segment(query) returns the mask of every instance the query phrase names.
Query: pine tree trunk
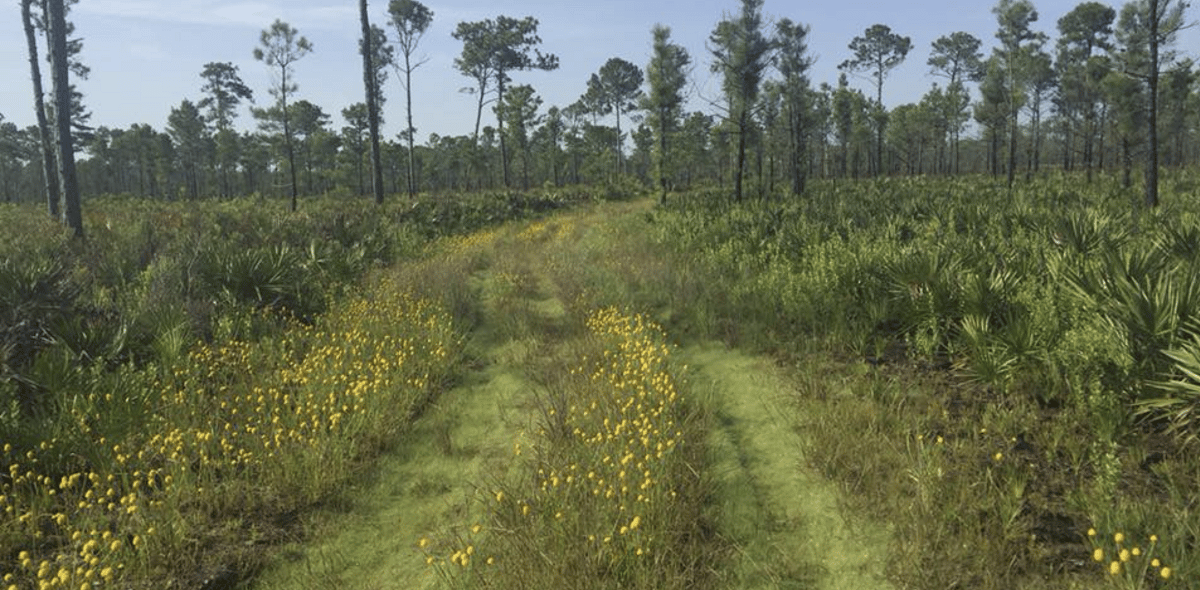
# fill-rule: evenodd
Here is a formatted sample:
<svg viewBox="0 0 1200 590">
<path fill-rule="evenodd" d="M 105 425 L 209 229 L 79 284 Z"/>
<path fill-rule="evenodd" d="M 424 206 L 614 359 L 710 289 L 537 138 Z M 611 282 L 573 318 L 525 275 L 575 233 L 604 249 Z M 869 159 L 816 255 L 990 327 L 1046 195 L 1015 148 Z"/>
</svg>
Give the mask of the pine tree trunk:
<svg viewBox="0 0 1200 590">
<path fill-rule="evenodd" d="M 71 89 L 70 85 L 64 0 L 49 0 L 47 4 L 49 27 L 53 41 L 50 48 L 55 100 L 55 119 L 57 134 L 59 184 L 62 190 L 62 212 L 65 223 L 73 230 L 75 237 L 80 239 L 84 237 L 79 190 L 75 165 L 73 139 L 71 132 Z"/>
<path fill-rule="evenodd" d="M 286 153 L 290 177 L 290 208 L 293 213 L 298 209 L 297 197 L 298 189 L 295 162 L 295 155 L 289 121 L 287 97 L 288 79 L 286 74 L 287 70 L 286 66 L 281 68 L 281 113 Z"/>
<path fill-rule="evenodd" d="M 803 176 L 804 172 L 801 168 L 801 152 L 803 148 L 799 118 L 795 105 L 788 105 L 790 130 L 789 146 L 791 165 L 791 191 L 794 196 L 798 196 L 803 193 L 804 187 L 804 180 Z"/>
<path fill-rule="evenodd" d="M 416 188 L 414 138 L 415 132 L 412 119 L 411 74 L 410 56 L 405 53 L 405 66 L 406 114 L 407 124 L 406 133 L 408 141 L 408 148 L 407 160 L 408 174 L 407 191 L 410 198 L 415 196 Z M 476 128 L 476 139 L 478 132 L 479 118 L 477 113 Z M 482 109 L 482 95 L 479 108 Z"/>
<path fill-rule="evenodd" d="M 1122 184 L 1123 188 L 1129 188 L 1131 184 L 1132 154 L 1129 137 L 1126 135 L 1122 137 L 1122 159 L 1123 165 Z"/>
<path fill-rule="evenodd" d="M 620 104 L 615 104 L 614 108 L 616 115 L 616 129 L 617 133 L 616 142 L 616 170 L 618 176 L 624 174 L 624 170 L 623 155 L 622 151 L 623 145 L 620 122 L 621 113 Z"/>
<path fill-rule="evenodd" d="M 297 175 L 295 167 L 295 156 L 293 143 L 289 125 L 289 120 L 286 114 L 283 117 L 283 127 L 286 151 L 289 164 L 290 184 L 290 205 L 291 211 L 295 212 L 298 207 L 297 197 L 298 193 L 297 179 Z M 286 113 L 287 108 L 285 100 L 284 105 L 284 110 Z"/>
<path fill-rule="evenodd" d="M 1149 30 L 1150 68 L 1148 79 L 1147 132 L 1147 156 L 1145 172 L 1145 203 L 1147 207 L 1155 208 L 1159 205 L 1158 192 L 1158 139 L 1157 126 L 1159 67 L 1159 0 L 1150 0 Z"/>
<path fill-rule="evenodd" d="M 1007 173 L 1007 185 L 1010 189 L 1014 185 L 1017 153 L 1017 140 L 1019 131 L 1018 114 L 1015 110 L 1011 114 L 1012 119 L 1010 125 L 1009 148 L 1009 153 Z"/>
<path fill-rule="evenodd" d="M 503 72 L 497 75 L 498 81 L 496 106 L 495 110 L 497 115 L 499 141 L 501 150 L 502 170 L 503 184 L 505 188 L 510 188 L 510 175 L 509 162 L 504 127 L 503 113 L 504 77 Z"/>
<path fill-rule="evenodd" d="M 739 129 L 738 136 L 737 157 L 734 175 L 734 193 L 735 201 L 741 202 L 743 195 L 743 175 L 745 164 L 746 140 L 748 121 L 748 114 L 744 108 L 739 116 Z"/>
<path fill-rule="evenodd" d="M 46 202 L 50 215 L 55 218 L 59 218 L 59 202 L 61 198 L 57 168 L 57 160 L 54 154 L 54 146 L 49 123 L 47 120 L 39 61 L 39 57 L 31 11 L 32 0 L 21 0 L 22 17 L 28 49 L 34 96 L 34 104 L 36 113 L 42 159 L 42 169 L 46 195 Z"/>
<path fill-rule="evenodd" d="M 384 196 L 381 158 L 379 140 L 379 122 L 375 71 L 372 63 L 374 48 L 372 44 L 373 39 L 370 27 L 367 6 L 367 0 L 360 0 L 359 4 L 361 25 L 363 37 L 363 73 L 370 132 L 372 165 L 372 182 L 373 192 L 376 204 L 382 204 Z"/>
<path fill-rule="evenodd" d="M 657 165 L 661 192 L 660 199 L 660 204 L 666 205 L 667 201 L 668 183 L 668 177 L 667 132 L 668 128 L 667 121 L 668 113 L 664 110 L 660 110 L 659 123 L 659 151 Z"/>
<path fill-rule="evenodd" d="M 884 131 L 884 108 L 882 101 L 883 72 L 881 68 L 878 73 L 877 84 L 877 107 L 879 110 L 878 117 L 876 121 L 877 133 L 876 143 L 875 176 L 879 176 L 883 174 L 883 164 L 882 160 Z"/>
</svg>

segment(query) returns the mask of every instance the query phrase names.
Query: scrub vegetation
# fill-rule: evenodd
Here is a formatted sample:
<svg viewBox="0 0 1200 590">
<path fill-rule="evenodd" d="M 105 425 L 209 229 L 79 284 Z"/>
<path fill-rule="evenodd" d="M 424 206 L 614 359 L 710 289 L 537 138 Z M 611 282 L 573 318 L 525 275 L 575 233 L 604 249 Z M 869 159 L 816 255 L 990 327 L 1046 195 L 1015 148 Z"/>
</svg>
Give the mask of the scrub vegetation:
<svg viewBox="0 0 1200 590">
<path fill-rule="evenodd" d="M 910 38 L 877 23 L 852 40 L 837 85 L 812 86 L 807 24 L 766 13 L 763 0 L 744 0 L 713 27 L 704 56 L 692 56 L 657 24 L 646 69 L 615 56 L 596 72 L 575 104 L 545 109 L 533 86 L 512 79 L 557 70 L 560 56 L 543 50 L 535 16 L 460 22 L 452 35 L 464 48 L 453 64 L 477 98 L 473 135 L 416 142 L 411 101 L 395 142 L 378 136 L 389 65 L 411 91 L 419 41 L 436 15 L 414 0 L 387 5 L 405 64 L 359 0 L 365 102 L 345 106 L 340 133 L 319 106 L 301 98 L 294 65 L 315 47 L 282 19 L 263 30 L 254 54 L 273 74 L 272 102 L 253 109 L 258 131 L 235 131 L 237 107 L 254 96 L 232 63 L 205 64 L 201 101 L 172 108 L 166 129 L 90 127 L 84 100 L 70 80 L 88 72 L 65 0 L 21 1 L 39 125 L 23 130 L 0 120 L 0 547 L 2 589 L 693 588 L 1146 589 L 1195 587 L 1200 576 L 1200 178 L 1196 64 L 1179 49 L 1192 26 L 1184 1 L 1132 0 L 1118 9 L 1087 1 L 1060 17 L 1053 47 L 1029 0 L 997 1 L 995 48 L 960 30 L 933 41 L 928 63 L 941 78 L 917 104 L 884 107 L 884 82 L 914 49 Z M 708 112 L 687 112 L 691 64 L 708 66 L 721 90 Z M 47 46 L 53 101 L 42 87 L 40 43 Z M 847 73 L 868 77 L 875 97 L 850 87 Z M 489 104 L 497 126 L 480 126 Z"/>
</svg>

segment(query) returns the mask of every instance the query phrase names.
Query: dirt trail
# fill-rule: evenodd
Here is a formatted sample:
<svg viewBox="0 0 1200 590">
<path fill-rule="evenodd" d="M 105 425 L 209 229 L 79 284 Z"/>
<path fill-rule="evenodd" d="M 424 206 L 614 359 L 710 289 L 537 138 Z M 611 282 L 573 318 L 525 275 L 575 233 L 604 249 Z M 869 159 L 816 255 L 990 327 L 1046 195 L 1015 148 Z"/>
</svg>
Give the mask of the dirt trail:
<svg viewBox="0 0 1200 590">
<path fill-rule="evenodd" d="M 550 274 L 529 264 L 538 257 L 477 270 L 472 280 L 483 301 L 482 321 L 471 337 L 475 363 L 457 387 L 439 397 L 390 452 L 381 458 L 373 479 L 353 488 L 339 510 L 316 517 L 306 544 L 285 548 L 275 564 L 249 587 L 261 590 L 323 589 L 354 590 L 434 588 L 440 583 L 434 570 L 425 566 L 416 544 L 421 537 L 450 523 L 470 523 L 475 485 L 486 485 L 510 461 L 514 445 L 530 422 L 531 403 L 536 387 L 527 374 L 535 355 L 553 345 L 564 311 Z M 717 418 L 710 440 L 717 493 L 713 509 L 719 532 L 737 548 L 730 564 L 719 564 L 723 588 L 822 589 L 870 589 L 890 587 L 882 577 L 889 539 L 887 530 L 846 522 L 838 504 L 838 490 L 805 465 L 793 409 L 787 404 L 790 388 L 768 359 L 748 356 L 715 343 L 682 347 L 677 356 L 686 365 L 693 393 L 709 406 Z M 582 233 L 541 240 L 539 248 L 556 248 L 556 257 L 583 243 L 604 243 L 604 223 L 621 223 L 614 211 L 639 211 L 628 208 L 565 214 Z M 499 306 L 494 294 L 511 288 L 514 268 L 520 276 L 519 304 L 534 320 L 514 329 L 512 299 Z M 494 249 L 497 260 L 505 253 L 504 247 Z M 511 228 L 509 239 L 521 229 Z"/>
</svg>

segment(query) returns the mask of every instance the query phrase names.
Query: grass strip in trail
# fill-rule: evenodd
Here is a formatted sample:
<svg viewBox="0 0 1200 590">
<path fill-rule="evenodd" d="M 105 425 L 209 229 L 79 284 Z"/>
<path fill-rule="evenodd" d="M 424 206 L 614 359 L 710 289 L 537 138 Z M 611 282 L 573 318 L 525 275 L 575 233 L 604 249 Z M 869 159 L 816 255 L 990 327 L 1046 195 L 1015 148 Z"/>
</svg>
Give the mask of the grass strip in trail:
<svg viewBox="0 0 1200 590">
<path fill-rule="evenodd" d="M 735 548 L 734 556 L 720 575 L 719 588 L 807 588 L 836 590 L 881 589 L 891 587 L 885 577 L 891 532 L 843 513 L 842 491 L 808 467 L 796 429 L 798 422 L 792 386 L 770 361 L 711 343 L 683 348 L 678 357 L 688 363 L 693 388 L 714 415 L 714 427 L 708 438 L 712 474 L 715 480 L 718 529 Z"/>
<path fill-rule="evenodd" d="M 402 434 L 374 461 L 373 472 L 344 494 L 338 502 L 309 517 L 305 538 L 281 550 L 274 562 L 255 580 L 254 589 L 384 588 L 432 588 L 438 584 L 437 574 L 418 558 L 417 539 L 451 519 L 464 520 L 474 494 L 473 483 L 510 453 L 513 438 L 520 432 L 531 385 L 515 361 L 528 354 L 529 343 L 510 337 L 505 329 L 504 294 L 510 292 L 511 276 L 492 269 L 499 231 L 486 231 L 449 240 L 437 256 L 406 269 L 410 287 L 439 300 L 476 323 L 466 343 L 470 365 L 456 386 L 430 401 L 408 430 Z"/>
<path fill-rule="evenodd" d="M 464 383 L 439 397 L 390 451 L 377 462 L 376 472 L 347 492 L 345 501 L 320 516 L 318 523 L 312 526 L 307 541 L 282 550 L 278 563 L 263 574 L 253 587 L 263 589 L 313 589 L 436 588 L 440 578 L 417 555 L 418 539 L 428 531 L 440 529 L 448 519 L 468 521 L 474 495 L 472 482 L 495 465 L 499 457 L 508 455 L 520 421 L 512 413 L 528 395 L 529 384 L 523 376 L 506 367 L 494 365 L 468 375 Z"/>
<path fill-rule="evenodd" d="M 706 488 L 702 472 L 701 417 L 694 413 L 677 385 L 676 370 L 663 331 L 640 315 L 607 308 L 589 313 L 585 332 L 542 361 L 543 394 L 539 396 L 535 430 L 526 446 L 517 446 L 510 476 L 487 490 L 482 499 L 489 516 L 466 537 L 436 537 L 426 549 L 429 562 L 456 585 L 486 588 L 706 588 L 714 560 L 711 530 L 704 515 Z"/>
</svg>

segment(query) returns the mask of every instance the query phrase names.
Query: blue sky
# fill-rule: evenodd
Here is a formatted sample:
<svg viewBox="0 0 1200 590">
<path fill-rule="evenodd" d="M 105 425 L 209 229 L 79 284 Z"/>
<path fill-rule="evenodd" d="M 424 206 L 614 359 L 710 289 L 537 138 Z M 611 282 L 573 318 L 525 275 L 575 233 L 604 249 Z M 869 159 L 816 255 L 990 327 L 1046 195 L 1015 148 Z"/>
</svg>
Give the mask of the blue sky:
<svg viewBox="0 0 1200 590">
<path fill-rule="evenodd" d="M 291 23 L 314 44 L 314 51 L 295 65 L 298 96 L 320 105 L 341 128 L 340 109 L 362 100 L 361 63 L 356 51 L 359 28 L 356 1 L 348 0 L 81 0 L 71 14 L 84 41 L 83 59 L 92 71 L 89 79 L 80 83 L 95 124 L 124 128 L 136 122 L 163 129 L 170 109 L 184 99 L 199 100 L 203 64 L 214 61 L 233 62 L 261 105 L 269 102 L 270 71 L 251 57 L 261 31 L 277 17 Z M 673 40 L 689 49 L 693 59 L 692 109 L 709 110 L 703 99 L 718 100 L 719 80 L 710 72 L 705 40 L 722 15 L 738 10 L 738 0 L 609 0 L 592 2 L 539 0 L 491 2 L 479 0 L 427 1 L 435 16 L 419 50 L 429 61 L 414 73 L 414 115 L 420 143 L 432 132 L 447 136 L 471 133 L 476 107 L 472 96 L 458 91 L 472 82 L 451 66 L 462 45 L 449 35 L 458 22 L 505 15 L 538 18 L 543 51 L 558 55 L 562 66 L 554 72 L 514 72 L 514 82 L 532 84 L 547 106 L 571 104 L 584 91 L 587 78 L 611 57 L 620 57 L 644 67 L 650 56 L 650 29 L 656 22 L 671 26 Z M 933 0 L 836 0 L 822 3 L 767 0 L 764 11 L 768 18 L 787 18 L 811 25 L 810 50 L 819 58 L 813 72 L 814 84 L 837 82 L 837 64 L 849 57 L 848 42 L 878 22 L 912 38 L 913 48 L 904 64 L 893 71 L 884 88 L 884 102 L 890 106 L 918 100 L 934 81 L 926 64 L 932 40 L 957 30 L 968 31 L 983 40 L 986 49 L 994 45 L 995 20 L 989 2 Z M 0 115 L 22 127 L 33 123 L 27 56 L 17 0 L 9 0 L 6 15 L 0 21 L 0 78 L 8 81 L 0 95 Z M 403 93 L 393 76 L 386 87 L 385 136 L 394 137 L 403 118 Z M 1053 36 L 1057 19 L 1078 4 L 1078 0 L 1034 0 L 1041 17 L 1035 27 Z M 370 1 L 373 22 L 385 26 L 386 0 Z M 250 128 L 254 121 L 243 107 L 238 126 Z M 1181 50 L 1195 50 L 1194 39 L 1181 41 Z M 868 90 L 868 80 L 852 79 L 853 85 Z"/>
</svg>

